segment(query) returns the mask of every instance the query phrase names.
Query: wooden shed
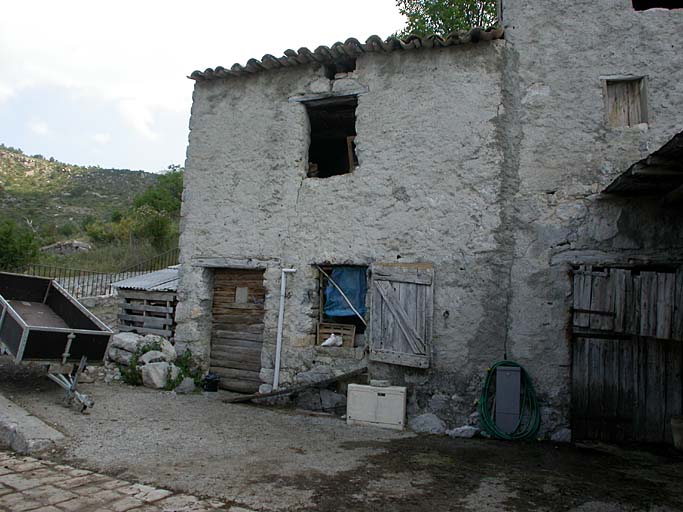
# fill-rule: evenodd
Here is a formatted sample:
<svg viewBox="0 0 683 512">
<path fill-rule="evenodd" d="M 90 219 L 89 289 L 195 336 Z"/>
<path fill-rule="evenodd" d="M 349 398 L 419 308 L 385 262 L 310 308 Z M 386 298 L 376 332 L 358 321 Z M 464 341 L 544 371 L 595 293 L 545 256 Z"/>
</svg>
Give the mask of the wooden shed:
<svg viewBox="0 0 683 512">
<path fill-rule="evenodd" d="M 121 309 L 118 315 L 120 331 L 129 331 L 141 334 L 154 334 L 172 338 L 175 333 L 175 309 L 177 302 L 178 264 L 161 270 L 132 277 L 112 284 L 121 300 Z"/>
</svg>

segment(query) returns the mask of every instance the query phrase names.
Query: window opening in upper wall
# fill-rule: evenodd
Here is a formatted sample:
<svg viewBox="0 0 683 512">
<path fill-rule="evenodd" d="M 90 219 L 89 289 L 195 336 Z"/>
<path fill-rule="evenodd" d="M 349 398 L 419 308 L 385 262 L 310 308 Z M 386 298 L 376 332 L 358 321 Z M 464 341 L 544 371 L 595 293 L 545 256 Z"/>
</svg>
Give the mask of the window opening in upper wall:
<svg viewBox="0 0 683 512">
<path fill-rule="evenodd" d="M 347 59 L 341 59 L 328 63 L 324 65 L 324 71 L 325 77 L 330 80 L 334 80 L 337 74 L 344 73 L 348 73 L 353 72 L 356 68 L 356 58 L 349 58 Z"/>
<path fill-rule="evenodd" d="M 310 124 L 309 165 L 307 176 L 311 177 L 322 178 L 349 173 L 358 165 L 354 142 L 356 134 L 355 126 L 357 101 L 357 96 L 345 96 L 305 102 Z"/>
<path fill-rule="evenodd" d="M 346 265 L 320 265 L 319 282 L 320 311 L 318 333 L 327 332 L 331 329 L 330 325 L 344 325 L 355 328 L 354 334 L 364 334 L 366 326 L 353 310 L 354 308 L 361 316 L 366 317 L 367 273 L 368 268 L 364 266 Z M 337 285 L 344 292 L 346 300 L 339 291 Z M 352 309 L 346 299 L 352 303 Z M 337 286 L 330 282 L 331 278 Z"/>
<path fill-rule="evenodd" d="M 614 127 L 631 127 L 648 121 L 647 116 L 647 108 L 645 82 L 642 78 L 629 78 L 625 79 L 608 79 L 605 81 L 607 118 L 609 126 Z"/>
<path fill-rule="evenodd" d="M 678 9 L 683 8 L 683 0 L 632 0 L 632 5 L 635 10 L 642 11 L 655 8 L 674 9 Z"/>
</svg>

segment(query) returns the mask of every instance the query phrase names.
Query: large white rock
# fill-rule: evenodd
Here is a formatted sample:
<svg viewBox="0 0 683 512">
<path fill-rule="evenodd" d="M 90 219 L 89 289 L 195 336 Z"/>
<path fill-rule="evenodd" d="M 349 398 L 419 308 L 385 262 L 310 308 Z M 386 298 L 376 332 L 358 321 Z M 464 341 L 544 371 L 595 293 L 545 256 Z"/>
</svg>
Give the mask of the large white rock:
<svg viewBox="0 0 683 512">
<path fill-rule="evenodd" d="M 123 332 L 113 335 L 110 346 L 129 352 L 135 352 L 138 347 L 142 341 L 143 337 L 135 333 L 129 332 Z"/>
<path fill-rule="evenodd" d="M 551 441 L 559 443 L 570 443 L 572 439 L 572 433 L 570 429 L 566 428 L 562 428 L 557 431 L 551 435 Z"/>
<path fill-rule="evenodd" d="M 180 394 L 191 393 L 195 390 L 195 385 L 194 380 L 190 377 L 185 377 L 182 381 L 174 390 L 175 392 Z"/>
<path fill-rule="evenodd" d="M 133 355 L 133 353 L 116 347 L 111 346 L 108 351 L 108 358 L 113 361 L 117 363 L 129 366 Z"/>
<path fill-rule="evenodd" d="M 446 432 L 450 437 L 459 438 L 471 438 L 480 432 L 480 429 L 476 427 L 468 425 L 463 426 L 459 427 L 446 431 Z"/>
<path fill-rule="evenodd" d="M 153 350 L 148 352 L 147 352 L 141 356 L 138 360 L 140 364 L 147 364 L 155 362 L 172 362 L 168 361 L 164 353 L 160 351 Z"/>
<path fill-rule="evenodd" d="M 408 427 L 412 430 L 418 433 L 439 434 L 444 434 L 447 428 L 446 423 L 433 413 L 428 413 L 412 418 L 408 423 Z"/>
<path fill-rule="evenodd" d="M 320 389 L 320 396 L 321 406 L 324 411 L 331 411 L 335 412 L 346 405 L 346 395 L 339 393 L 326 389 Z"/>
<path fill-rule="evenodd" d="M 271 384 L 261 384 L 259 387 L 259 391 L 257 391 L 261 394 L 265 394 L 269 393 L 273 391 L 273 388 Z"/>
<path fill-rule="evenodd" d="M 166 361 L 170 362 L 174 362 L 177 358 L 177 354 L 175 349 L 173 345 L 166 339 L 162 339 L 161 343 L 161 351 L 164 356 Z"/>
<path fill-rule="evenodd" d="M 171 363 L 165 362 L 153 362 L 143 366 L 142 369 L 143 386 L 155 389 L 162 389 L 166 387 L 169 377 L 175 380 L 178 376 L 180 371 L 176 366 Z"/>
</svg>

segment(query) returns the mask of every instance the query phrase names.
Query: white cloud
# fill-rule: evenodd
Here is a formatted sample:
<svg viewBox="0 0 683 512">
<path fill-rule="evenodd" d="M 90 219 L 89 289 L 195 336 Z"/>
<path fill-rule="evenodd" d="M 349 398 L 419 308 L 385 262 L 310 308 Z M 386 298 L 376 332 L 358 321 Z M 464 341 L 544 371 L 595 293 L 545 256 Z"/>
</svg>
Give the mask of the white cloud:
<svg viewBox="0 0 683 512">
<path fill-rule="evenodd" d="M 335 0 L 262 0 L 258 2 L 243 2 L 219 0 L 116 0 L 71 0 L 64 2 L 49 0 L 4 1 L 0 27 L 0 104 L 11 96 L 14 104 L 23 101 L 22 90 L 54 88 L 65 89 L 76 98 L 87 98 L 89 104 L 106 103 L 117 105 L 119 114 L 131 128 L 131 138 L 161 139 L 169 133 L 187 132 L 193 84 L 187 77 L 193 70 L 242 63 L 253 57 L 260 58 L 266 53 L 282 56 L 284 49 L 305 46 L 312 48 L 353 37 L 363 40 L 373 33 L 384 37 L 405 25 L 393 0 L 346 0 L 343 10 Z M 169 114 L 182 121 L 173 126 L 158 126 Z M 114 133 L 106 118 L 97 131 Z M 26 35 L 27 25 L 16 20 L 30 20 L 30 38 Z M 80 120 L 75 117 L 63 122 L 75 124 Z M 82 133 L 85 127 L 75 127 Z M 30 104 L 23 109 L 30 112 Z"/>
<path fill-rule="evenodd" d="M 119 111 L 124 120 L 140 135 L 148 139 L 153 140 L 159 136 L 152 128 L 154 121 L 153 115 L 150 108 L 141 101 L 137 99 L 128 98 L 119 101 L 118 106 Z"/>
<path fill-rule="evenodd" d="M 93 135 L 92 135 L 91 139 L 95 142 L 102 145 L 108 144 L 111 140 L 111 135 L 108 133 L 98 133 Z"/>
<path fill-rule="evenodd" d="M 28 127 L 34 134 L 42 136 L 49 134 L 49 128 L 46 122 L 39 120 L 33 120 L 28 123 Z"/>
<path fill-rule="evenodd" d="M 0 83 L 0 104 L 6 101 L 14 95 L 14 90 L 9 86 L 5 84 Z"/>
</svg>

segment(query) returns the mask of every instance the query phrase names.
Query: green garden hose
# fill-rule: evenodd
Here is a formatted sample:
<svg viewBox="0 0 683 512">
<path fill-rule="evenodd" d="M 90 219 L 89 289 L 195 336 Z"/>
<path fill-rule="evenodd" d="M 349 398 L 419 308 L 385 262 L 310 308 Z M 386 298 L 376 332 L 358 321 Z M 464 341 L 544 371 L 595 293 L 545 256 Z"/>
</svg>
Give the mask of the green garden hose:
<svg viewBox="0 0 683 512">
<path fill-rule="evenodd" d="M 506 440 L 525 440 L 534 438 L 539 429 L 541 420 L 540 415 L 540 410 L 534 389 L 530 378 L 522 366 L 512 361 L 503 360 L 497 362 L 488 369 L 478 406 L 480 423 L 483 430 L 495 438 Z M 495 385 L 496 368 L 501 367 L 519 367 L 521 375 L 521 394 L 522 400 L 519 419 L 516 429 L 511 433 L 506 433 L 498 429 L 493 418 L 495 406 L 495 391 L 491 392 L 491 388 Z"/>
</svg>

